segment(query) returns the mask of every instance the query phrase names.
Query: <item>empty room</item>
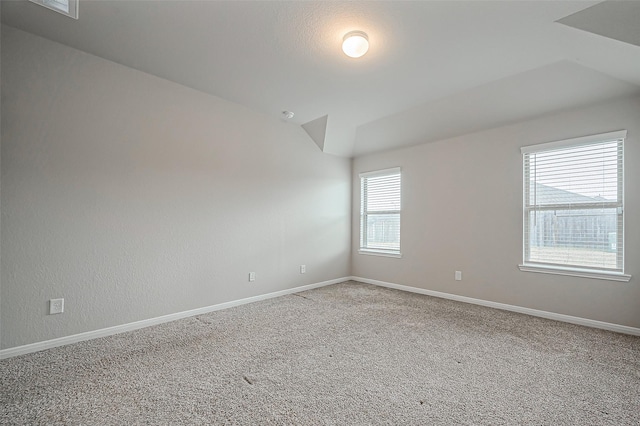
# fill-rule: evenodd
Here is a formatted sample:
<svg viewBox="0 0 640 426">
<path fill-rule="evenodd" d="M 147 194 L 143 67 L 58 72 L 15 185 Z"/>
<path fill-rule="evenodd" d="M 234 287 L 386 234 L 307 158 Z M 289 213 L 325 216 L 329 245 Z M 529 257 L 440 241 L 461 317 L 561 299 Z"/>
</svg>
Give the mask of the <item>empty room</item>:
<svg viewBox="0 0 640 426">
<path fill-rule="evenodd" d="M 305 425 L 640 425 L 640 1 L 220 1 L 2 0 L 0 48 L 0 425 L 238 424 Z"/>
</svg>

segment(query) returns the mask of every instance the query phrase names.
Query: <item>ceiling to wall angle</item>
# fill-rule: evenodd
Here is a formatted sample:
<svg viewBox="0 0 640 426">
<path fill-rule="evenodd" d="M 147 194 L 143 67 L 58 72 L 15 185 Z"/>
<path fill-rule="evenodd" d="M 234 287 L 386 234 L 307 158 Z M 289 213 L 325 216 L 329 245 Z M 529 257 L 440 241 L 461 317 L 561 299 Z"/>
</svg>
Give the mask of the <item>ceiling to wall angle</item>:
<svg viewBox="0 0 640 426">
<path fill-rule="evenodd" d="M 301 126 L 322 152 L 348 157 L 443 139 L 548 114 L 640 93 L 640 1 L 581 1 L 544 2 L 464 1 L 449 2 L 347 1 L 131 1 L 81 1 L 82 19 L 70 20 L 39 5 L 78 16 L 73 0 L 1 1 L 3 23 L 138 70 L 234 102 L 281 120 L 283 108 L 296 114 L 286 122 Z M 345 35 L 355 31 L 365 33 L 369 48 L 365 55 L 353 60 L 341 50 Z"/>
</svg>

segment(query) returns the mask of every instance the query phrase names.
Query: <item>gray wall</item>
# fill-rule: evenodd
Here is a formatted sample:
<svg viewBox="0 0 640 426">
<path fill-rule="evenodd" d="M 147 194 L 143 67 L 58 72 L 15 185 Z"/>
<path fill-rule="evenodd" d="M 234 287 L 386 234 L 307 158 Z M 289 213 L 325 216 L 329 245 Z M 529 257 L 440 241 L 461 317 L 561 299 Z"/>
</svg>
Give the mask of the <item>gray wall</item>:
<svg viewBox="0 0 640 426">
<path fill-rule="evenodd" d="M 350 271 L 351 160 L 324 155 L 299 127 L 225 101 L 5 26 L 2 30 L 2 127 L 1 314 L 2 332 L 0 348 L 8 348 L 346 276 Z M 48 298 L 65 297 L 65 314 L 46 316 Z M 257 282 L 248 283 L 247 272 L 256 271 Z M 307 275 L 299 275 L 299 264 L 307 264 Z"/>
<path fill-rule="evenodd" d="M 640 98 L 617 101 L 448 140 L 358 158 L 352 161 L 322 154 L 301 128 L 254 112 L 234 104 L 7 27 L 2 27 L 1 181 L 0 348 L 8 348 L 351 275 L 626 325 L 640 328 L 640 166 Z M 627 283 L 519 272 L 517 265 L 521 260 L 522 195 L 521 146 L 620 129 L 629 130 L 626 146 L 626 272 L 635 276 Z M 402 259 L 357 255 L 359 196 L 358 172 L 393 167 L 403 167 Z M 65 314 L 46 316 L 48 298 L 65 297 Z M 453 270 L 463 270 L 463 282 L 453 281 Z M 257 282 L 247 283 L 247 272 L 257 271 Z M 298 274 L 299 264 L 307 264 L 307 275 Z"/>
<path fill-rule="evenodd" d="M 526 122 L 446 140 L 357 158 L 353 169 L 352 273 L 356 276 L 415 287 L 635 327 L 640 327 L 640 157 L 640 98 L 636 97 L 557 114 Z M 522 161 L 519 147 L 528 145 L 612 131 L 628 129 L 628 137 L 625 143 L 626 251 L 626 273 L 634 275 L 629 283 L 523 272 L 516 267 L 522 260 Z M 401 240 L 402 259 L 397 259 L 357 254 L 359 231 L 359 172 L 402 166 L 403 180 L 403 206 Z M 463 271 L 463 281 L 454 281 L 454 270 Z"/>
</svg>

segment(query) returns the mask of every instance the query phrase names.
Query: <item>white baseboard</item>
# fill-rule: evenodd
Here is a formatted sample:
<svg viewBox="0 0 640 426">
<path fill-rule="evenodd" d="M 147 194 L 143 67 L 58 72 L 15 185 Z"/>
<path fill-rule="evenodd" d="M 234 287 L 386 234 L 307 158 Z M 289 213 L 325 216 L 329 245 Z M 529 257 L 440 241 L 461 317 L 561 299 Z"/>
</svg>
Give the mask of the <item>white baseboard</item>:
<svg viewBox="0 0 640 426">
<path fill-rule="evenodd" d="M 447 299 L 494 308 L 509 311 L 575 324 L 595 328 L 607 330 L 630 335 L 640 336 L 640 328 L 632 327 L 572 316 L 506 304 L 441 292 L 429 290 L 386 282 L 359 277 L 351 276 L 351 280 L 400 290 L 415 293 Z"/>
<path fill-rule="evenodd" d="M 0 350 L 0 359 L 4 359 L 79 342 L 112 335 L 160 324 L 184 318 L 203 314 L 264 300 L 281 296 L 348 281 L 350 276 L 302 286 L 270 293 L 204 307 L 148 319 L 120 325 L 63 337 L 6 349 Z"/>
<path fill-rule="evenodd" d="M 468 303 L 545 318 L 589 327 L 597 328 L 632 335 L 640 336 L 640 328 L 632 327 L 572 316 L 473 298 L 392 283 L 360 277 L 350 276 L 307 285 L 223 303 L 125 324 L 44 341 L 6 349 L 0 350 L 0 360 L 16 356 L 40 351 L 65 345 L 121 333 L 211 312 L 290 294 L 339 283 L 350 280 L 436 297 Z"/>
</svg>

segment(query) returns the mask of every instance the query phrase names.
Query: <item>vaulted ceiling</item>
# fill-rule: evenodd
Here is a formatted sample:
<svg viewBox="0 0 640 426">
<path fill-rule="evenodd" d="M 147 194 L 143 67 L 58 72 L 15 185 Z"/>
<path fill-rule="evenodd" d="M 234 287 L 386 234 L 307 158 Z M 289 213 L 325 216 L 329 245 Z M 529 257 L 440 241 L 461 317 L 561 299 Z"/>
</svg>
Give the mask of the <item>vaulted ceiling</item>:
<svg viewBox="0 0 640 426">
<path fill-rule="evenodd" d="M 232 101 L 282 120 L 282 110 L 294 111 L 291 123 L 302 126 L 324 152 L 342 156 L 351 156 L 442 139 L 576 107 L 640 93 L 640 1 L 412 1 L 351 2 L 347 1 L 80 1 L 78 21 L 26 1 L 1 1 L 3 23 L 124 65 Z M 359 60 L 347 57 L 341 50 L 342 37 L 353 29 L 367 32 L 371 50 Z"/>
</svg>

